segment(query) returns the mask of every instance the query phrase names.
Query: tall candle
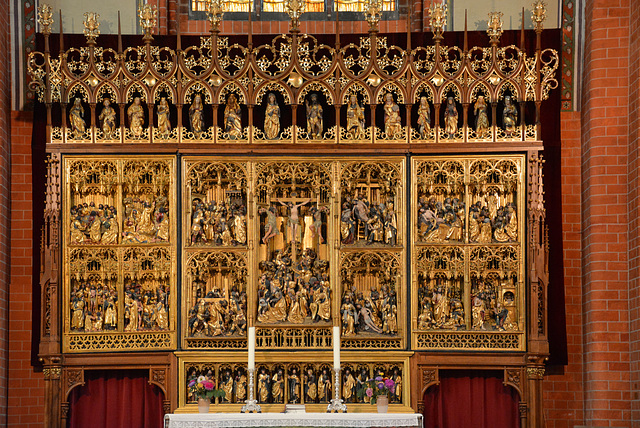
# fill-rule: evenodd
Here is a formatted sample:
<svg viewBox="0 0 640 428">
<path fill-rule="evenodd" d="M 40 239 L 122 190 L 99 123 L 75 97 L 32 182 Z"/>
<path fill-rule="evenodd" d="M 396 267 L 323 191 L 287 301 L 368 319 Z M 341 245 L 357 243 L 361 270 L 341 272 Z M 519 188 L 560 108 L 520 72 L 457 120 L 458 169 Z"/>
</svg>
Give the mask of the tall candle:
<svg viewBox="0 0 640 428">
<path fill-rule="evenodd" d="M 249 327 L 248 332 L 248 354 L 249 352 L 248 361 L 248 370 L 255 370 L 255 327 Z"/>
<path fill-rule="evenodd" d="M 334 369 L 339 370 L 340 368 L 340 326 L 333 326 L 333 351 Z"/>
</svg>

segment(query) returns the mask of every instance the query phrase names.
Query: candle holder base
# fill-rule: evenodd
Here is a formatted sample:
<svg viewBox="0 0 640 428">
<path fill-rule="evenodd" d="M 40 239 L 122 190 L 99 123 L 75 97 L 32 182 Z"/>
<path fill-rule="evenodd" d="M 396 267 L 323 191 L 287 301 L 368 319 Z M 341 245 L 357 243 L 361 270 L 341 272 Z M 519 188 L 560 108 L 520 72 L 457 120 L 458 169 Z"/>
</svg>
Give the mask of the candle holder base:
<svg viewBox="0 0 640 428">
<path fill-rule="evenodd" d="M 257 400 L 246 400 L 245 402 L 246 404 L 242 406 L 241 411 L 241 413 L 261 413 L 261 407 L 257 402 Z"/>
<path fill-rule="evenodd" d="M 331 401 L 327 408 L 326 414 L 327 413 L 347 413 L 347 407 L 344 403 L 342 399 L 331 399 Z"/>
</svg>

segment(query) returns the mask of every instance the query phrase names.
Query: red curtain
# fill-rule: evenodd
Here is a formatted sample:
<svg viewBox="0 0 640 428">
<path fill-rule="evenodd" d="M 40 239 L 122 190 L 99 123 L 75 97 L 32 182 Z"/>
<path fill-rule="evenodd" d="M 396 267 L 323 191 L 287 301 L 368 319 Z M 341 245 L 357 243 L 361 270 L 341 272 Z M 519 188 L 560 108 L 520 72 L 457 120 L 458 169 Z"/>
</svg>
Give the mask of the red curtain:
<svg viewBox="0 0 640 428">
<path fill-rule="evenodd" d="M 517 392 L 513 388 L 503 385 L 502 372 L 492 372 L 470 371 L 440 371 L 440 385 L 429 388 L 424 395 L 424 428 L 459 428 L 463 427 L 484 428 L 520 428 L 518 407 L 519 399 Z"/>
<path fill-rule="evenodd" d="M 133 428 L 157 428 L 163 426 L 163 395 L 159 387 L 148 384 L 148 371 L 140 370 L 113 370 L 109 371 L 85 371 L 85 385 L 73 389 L 69 397 L 70 408 L 68 428 L 120 428 L 124 427 Z"/>
</svg>

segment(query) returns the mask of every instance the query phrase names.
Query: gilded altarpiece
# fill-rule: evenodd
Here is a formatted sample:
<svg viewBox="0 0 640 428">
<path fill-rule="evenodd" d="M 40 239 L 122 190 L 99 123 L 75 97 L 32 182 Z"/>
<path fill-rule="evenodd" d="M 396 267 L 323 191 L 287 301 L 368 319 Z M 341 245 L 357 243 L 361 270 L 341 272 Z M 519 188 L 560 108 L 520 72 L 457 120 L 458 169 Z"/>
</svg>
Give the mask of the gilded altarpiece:
<svg viewBox="0 0 640 428">
<path fill-rule="evenodd" d="M 176 288 L 175 159 L 167 157 L 112 157 L 108 160 L 84 156 L 64 157 L 64 193 L 63 228 L 64 280 L 63 317 L 64 347 L 67 352 L 101 352 L 125 349 L 130 350 L 174 349 L 176 342 Z"/>
<path fill-rule="evenodd" d="M 525 179 L 524 156 L 496 156 L 470 157 L 453 157 L 413 158 L 413 198 L 412 213 L 414 245 L 412 249 L 412 324 L 413 348 L 418 349 L 432 349 L 523 350 L 525 345 L 525 301 L 523 256 L 525 251 L 523 212 Z"/>
</svg>

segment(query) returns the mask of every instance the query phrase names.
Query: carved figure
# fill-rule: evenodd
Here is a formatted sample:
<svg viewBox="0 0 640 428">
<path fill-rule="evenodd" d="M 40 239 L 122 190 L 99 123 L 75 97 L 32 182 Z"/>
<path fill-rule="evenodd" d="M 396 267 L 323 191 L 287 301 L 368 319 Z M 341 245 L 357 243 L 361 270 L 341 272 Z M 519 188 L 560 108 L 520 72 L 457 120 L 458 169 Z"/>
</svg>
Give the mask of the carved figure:
<svg viewBox="0 0 640 428">
<path fill-rule="evenodd" d="M 279 138 L 280 128 L 280 120 L 281 112 L 274 93 L 269 93 L 268 98 L 268 103 L 265 111 L 264 130 L 267 139 L 274 140 Z"/>
<path fill-rule="evenodd" d="M 230 94 L 228 98 L 224 113 L 224 130 L 228 135 L 230 139 L 238 139 L 242 137 L 241 110 L 236 97 L 235 94 Z"/>
<path fill-rule="evenodd" d="M 507 137 L 511 136 L 518 131 L 516 130 L 518 115 L 516 107 L 512 102 L 511 96 L 507 95 L 504 100 L 505 104 L 503 112 L 503 124 Z"/>
<path fill-rule="evenodd" d="M 477 138 L 485 138 L 489 128 L 489 125 L 487 113 L 487 106 L 483 96 L 479 96 L 474 106 L 474 113 L 476 116 L 476 127 L 475 129 Z"/>
<path fill-rule="evenodd" d="M 448 97 L 447 99 L 445 111 L 444 115 L 445 127 L 445 132 L 450 139 L 454 139 L 458 129 L 458 112 L 456 107 L 454 97 Z"/>
<path fill-rule="evenodd" d="M 288 224 L 290 228 L 290 241 L 293 242 L 297 241 L 297 235 L 299 224 L 299 211 L 298 211 L 301 206 L 305 205 L 311 201 L 311 199 L 308 199 L 305 201 L 294 205 L 292 202 L 285 203 L 279 200 L 277 201 L 282 205 L 288 207 L 289 213 Z"/>
<path fill-rule="evenodd" d="M 196 139 L 199 139 L 204 127 L 203 112 L 203 108 L 202 99 L 200 94 L 196 94 L 189 109 L 189 116 L 191 129 Z"/>
<path fill-rule="evenodd" d="M 71 132 L 74 138 L 82 138 L 85 132 L 86 125 L 84 119 L 84 109 L 81 103 L 81 98 L 75 98 L 74 103 L 69 113 L 69 120 L 71 128 Z"/>
<path fill-rule="evenodd" d="M 385 102 L 383 106 L 384 114 L 385 133 L 388 139 L 396 139 L 401 137 L 402 133 L 402 127 L 399 106 L 395 102 L 391 93 L 387 93 L 385 96 Z"/>
<path fill-rule="evenodd" d="M 353 402 L 355 399 L 355 393 L 356 383 L 355 379 L 352 374 L 350 369 L 346 369 L 345 374 L 343 380 L 343 398 L 345 402 Z"/>
<path fill-rule="evenodd" d="M 272 399 L 273 403 L 282 403 L 284 399 L 284 388 L 283 390 L 284 378 L 282 369 L 278 369 L 277 373 L 273 377 L 271 383 L 271 389 Z"/>
<path fill-rule="evenodd" d="M 236 402 L 239 403 L 243 402 L 246 398 L 247 386 L 247 379 L 245 374 L 238 368 L 235 380 L 235 394 Z"/>
<path fill-rule="evenodd" d="M 265 369 L 261 368 L 257 378 L 257 383 L 258 399 L 260 403 L 267 403 L 269 398 L 270 392 L 270 377 L 268 373 L 266 373 Z"/>
<path fill-rule="evenodd" d="M 306 109 L 307 127 L 307 131 L 310 139 L 318 139 L 322 138 L 323 130 L 323 107 L 318 103 L 318 94 L 311 94 L 310 98 L 311 102 L 305 100 Z"/>
<path fill-rule="evenodd" d="M 127 114 L 129 119 L 129 125 L 130 131 L 133 137 L 137 138 L 141 137 L 143 132 L 144 116 L 144 110 L 142 106 L 140 97 L 135 97 L 133 102 L 127 110 Z"/>
<path fill-rule="evenodd" d="M 312 369 L 310 367 L 304 377 L 304 395 L 305 393 L 304 399 L 305 403 L 315 403 L 318 396 L 318 390 L 317 379 Z"/>
<path fill-rule="evenodd" d="M 418 118 L 417 122 L 419 127 L 420 139 L 427 139 L 429 136 L 431 131 L 430 122 L 430 108 L 427 97 L 423 96 L 420 99 L 420 104 L 418 110 Z"/>
<path fill-rule="evenodd" d="M 321 374 L 318 379 L 318 401 L 322 403 L 324 402 L 328 402 L 331 397 L 332 385 L 331 375 L 327 368 L 323 368 Z"/>
<path fill-rule="evenodd" d="M 164 138 L 165 139 L 169 137 L 171 131 L 170 116 L 170 108 L 166 98 L 162 97 L 159 104 L 157 109 L 158 121 L 158 129 L 160 138 Z"/>
<path fill-rule="evenodd" d="M 111 107 L 109 98 L 105 98 L 103 101 L 103 107 L 101 112 L 98 118 L 101 124 L 101 127 L 104 135 L 104 139 L 113 139 L 116 126 L 116 114 L 115 110 Z"/>
<path fill-rule="evenodd" d="M 364 109 L 359 104 L 356 95 L 352 94 L 349 99 L 349 102 L 347 110 L 347 128 L 348 138 L 354 139 L 360 139 L 364 138 L 364 119 L 365 121 Z"/>
<path fill-rule="evenodd" d="M 288 402 L 292 404 L 297 404 L 300 400 L 300 378 L 298 375 L 296 368 L 292 368 L 290 373 L 288 377 Z"/>
<path fill-rule="evenodd" d="M 264 235 L 262 238 L 262 243 L 265 244 L 272 238 L 278 234 L 278 227 L 276 215 L 276 209 L 273 207 L 269 207 L 269 209 L 261 208 L 260 213 L 267 213 L 267 221 L 264 227 Z"/>
</svg>

